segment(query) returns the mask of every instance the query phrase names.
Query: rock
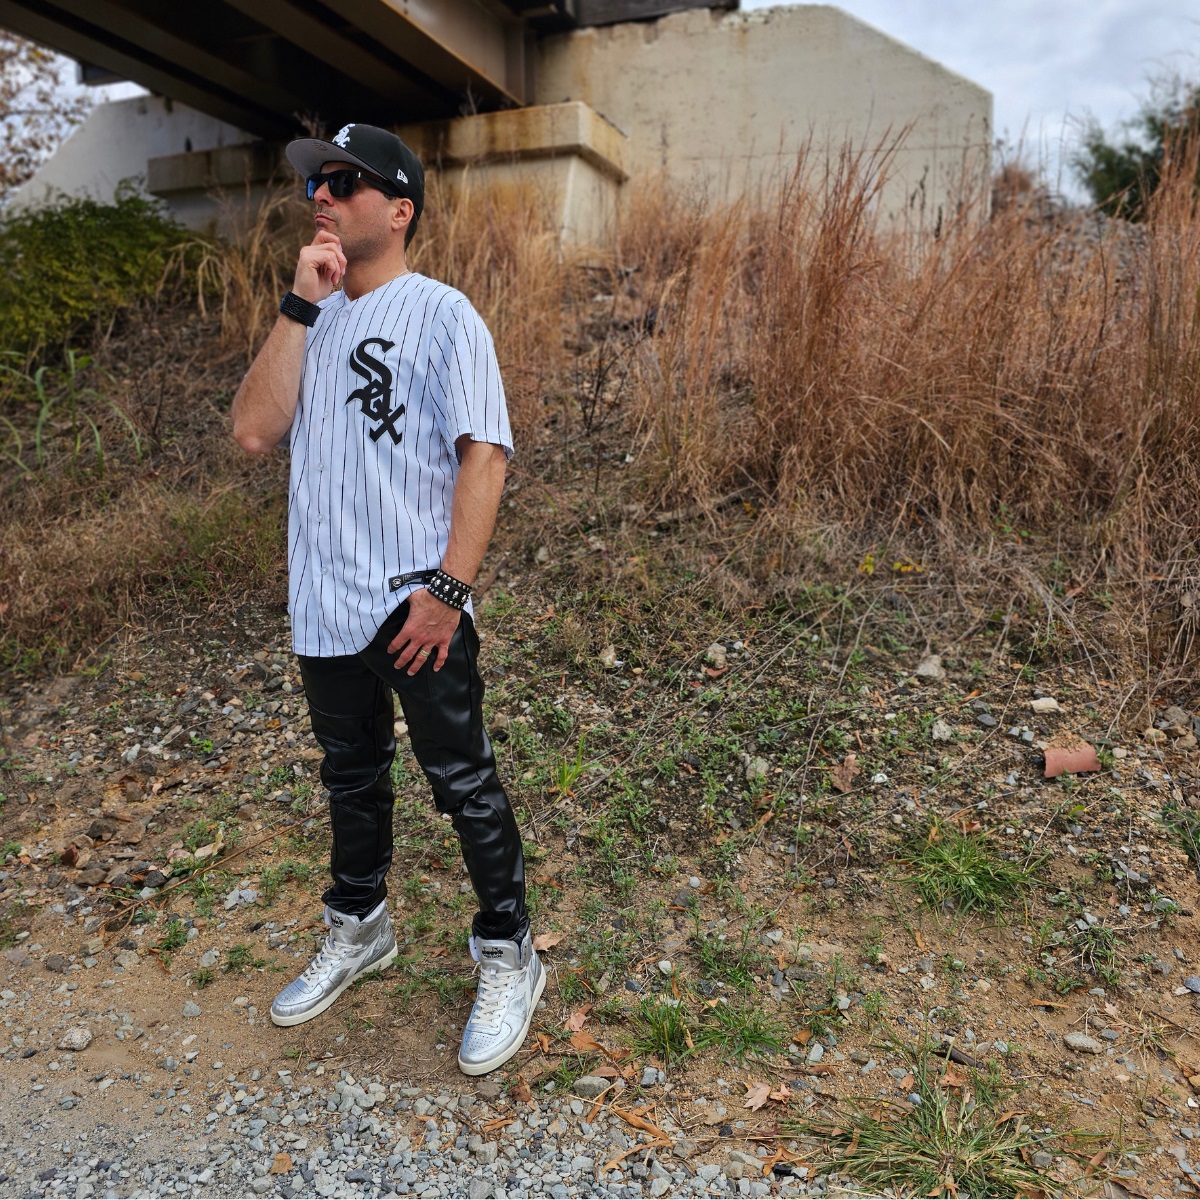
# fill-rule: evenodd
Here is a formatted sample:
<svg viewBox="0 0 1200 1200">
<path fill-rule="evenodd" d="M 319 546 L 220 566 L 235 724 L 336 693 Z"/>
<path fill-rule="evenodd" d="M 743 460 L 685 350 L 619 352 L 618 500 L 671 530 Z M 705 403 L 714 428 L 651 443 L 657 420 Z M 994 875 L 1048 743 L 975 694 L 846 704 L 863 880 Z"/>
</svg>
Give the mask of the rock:
<svg viewBox="0 0 1200 1200">
<path fill-rule="evenodd" d="M 1167 734 L 1163 731 L 1149 726 L 1143 733 L 1143 739 L 1148 743 L 1154 745 L 1161 744 L 1167 740 Z"/>
<path fill-rule="evenodd" d="M 705 661 L 712 667 L 717 670 L 724 670 L 727 664 L 727 653 L 726 648 L 722 643 L 715 642 L 708 647 L 705 653 Z"/>
<path fill-rule="evenodd" d="M 953 730 L 950 725 L 943 720 L 939 719 L 932 726 L 930 730 L 930 736 L 933 741 L 940 742 L 948 742 L 952 741 L 954 735 Z"/>
<path fill-rule="evenodd" d="M 666 976 L 670 976 L 673 969 L 673 965 L 671 961 L 667 959 L 662 959 L 657 964 L 658 969 Z"/>
<path fill-rule="evenodd" d="M 220 952 L 215 949 L 211 949 L 201 954 L 198 965 L 202 968 L 211 968 L 217 965 L 220 959 Z"/>
<path fill-rule="evenodd" d="M 1049 714 L 1060 713 L 1062 709 L 1057 699 L 1050 697 L 1040 697 L 1031 701 L 1030 707 L 1033 712 L 1037 714 Z"/>
<path fill-rule="evenodd" d="M 942 664 L 942 658 L 938 655 L 928 655 L 919 664 L 914 673 L 919 678 L 928 679 L 937 681 L 944 680 L 946 676 L 946 672 Z"/>
<path fill-rule="evenodd" d="M 104 819 L 96 819 L 88 826 L 87 835 L 95 841 L 107 840 L 112 838 L 117 830 L 114 822 Z"/>
<path fill-rule="evenodd" d="M 138 820 L 129 822 L 121 831 L 118 840 L 125 844 L 133 845 L 141 842 L 145 836 L 146 830 L 144 822 Z"/>
<path fill-rule="evenodd" d="M 138 953 L 134 950 L 121 950 L 115 956 L 115 962 L 125 970 L 130 970 L 134 968 L 139 964 L 140 960 Z"/>
<path fill-rule="evenodd" d="M 806 1056 L 806 1062 L 810 1065 L 814 1065 L 820 1062 L 824 1056 L 824 1046 L 819 1042 L 813 1042 L 809 1047 Z"/>
<path fill-rule="evenodd" d="M 1195 993 L 1200 993 L 1200 976 L 1192 975 L 1183 979 L 1183 985 L 1191 991 Z"/>
<path fill-rule="evenodd" d="M 90 1030 L 83 1026 L 76 1026 L 67 1030 L 57 1044 L 57 1049 L 76 1052 L 84 1051 L 92 1042 L 93 1036 Z"/>
<path fill-rule="evenodd" d="M 1180 727 L 1185 728 L 1191 725 L 1192 719 L 1187 712 L 1177 705 L 1171 705 L 1161 713 L 1160 721 L 1163 725 Z"/>
<path fill-rule="evenodd" d="M 1175 747 L 1177 750 L 1186 751 L 1196 749 L 1200 742 L 1195 735 L 1189 732 L 1176 740 Z"/>
<path fill-rule="evenodd" d="M 1053 1156 L 1049 1153 L 1045 1151 L 1035 1151 L 1031 1157 L 1032 1164 L 1036 1169 L 1043 1170 L 1047 1169 L 1053 1164 Z"/>
<path fill-rule="evenodd" d="M 979 713 L 976 717 L 976 721 L 982 726 L 987 729 L 995 728 L 998 724 L 996 718 L 989 713 Z"/>
<path fill-rule="evenodd" d="M 184 1003 L 183 1008 L 183 1016 L 187 1018 L 193 1018 L 198 1017 L 202 1014 L 202 1010 L 200 1006 L 194 1002 L 189 1000 Z"/>
<path fill-rule="evenodd" d="M 616 667 L 618 661 L 615 646 L 610 644 L 603 648 L 598 657 L 599 664 L 606 669 L 612 669 Z"/>
<path fill-rule="evenodd" d="M 104 880 L 107 873 L 104 868 L 97 866 L 91 866 L 79 872 L 75 880 L 78 885 L 86 887 L 94 887 L 100 885 Z"/>
<path fill-rule="evenodd" d="M 82 944 L 81 950 L 84 955 L 89 956 L 96 956 L 103 952 L 105 945 L 102 937 L 91 937 Z"/>
<path fill-rule="evenodd" d="M 63 973 L 67 971 L 70 965 L 70 959 L 60 953 L 55 953 L 48 956 L 44 961 L 44 965 L 47 970 L 56 973 Z"/>
<path fill-rule="evenodd" d="M 572 1089 L 576 1095 L 585 1098 L 594 1099 L 609 1089 L 612 1081 L 596 1076 L 583 1076 L 575 1081 Z"/>
<path fill-rule="evenodd" d="M 745 760 L 745 775 L 748 783 L 753 783 L 765 780 L 769 770 L 769 763 L 762 757 L 751 757 L 747 756 Z"/>
<path fill-rule="evenodd" d="M 1065 1035 L 1064 1042 L 1068 1047 L 1080 1053 L 1095 1054 L 1103 1054 L 1103 1047 L 1100 1042 L 1082 1033 L 1073 1031 Z"/>
</svg>

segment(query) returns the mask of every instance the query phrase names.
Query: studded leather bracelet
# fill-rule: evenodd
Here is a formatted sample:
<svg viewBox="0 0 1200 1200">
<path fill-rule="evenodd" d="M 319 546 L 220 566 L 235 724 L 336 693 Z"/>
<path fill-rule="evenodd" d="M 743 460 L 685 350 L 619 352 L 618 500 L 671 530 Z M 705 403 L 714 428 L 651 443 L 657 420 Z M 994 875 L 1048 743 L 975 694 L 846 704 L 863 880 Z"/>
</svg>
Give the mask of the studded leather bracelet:
<svg viewBox="0 0 1200 1200">
<path fill-rule="evenodd" d="M 470 597 L 471 586 L 456 579 L 439 568 L 427 585 L 428 592 L 437 599 L 458 610 L 463 610 Z"/>
</svg>

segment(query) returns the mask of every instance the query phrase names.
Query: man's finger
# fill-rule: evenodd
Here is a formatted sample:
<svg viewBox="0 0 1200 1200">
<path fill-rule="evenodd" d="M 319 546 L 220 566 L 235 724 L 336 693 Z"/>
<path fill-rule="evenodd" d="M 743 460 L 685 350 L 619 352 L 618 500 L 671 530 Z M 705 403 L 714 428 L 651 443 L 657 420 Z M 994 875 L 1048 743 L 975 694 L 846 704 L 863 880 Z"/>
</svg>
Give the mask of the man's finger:
<svg viewBox="0 0 1200 1200">
<path fill-rule="evenodd" d="M 422 647 L 416 651 L 412 657 L 407 673 L 410 676 L 414 675 L 423 667 L 430 657 L 430 651 Z"/>
</svg>

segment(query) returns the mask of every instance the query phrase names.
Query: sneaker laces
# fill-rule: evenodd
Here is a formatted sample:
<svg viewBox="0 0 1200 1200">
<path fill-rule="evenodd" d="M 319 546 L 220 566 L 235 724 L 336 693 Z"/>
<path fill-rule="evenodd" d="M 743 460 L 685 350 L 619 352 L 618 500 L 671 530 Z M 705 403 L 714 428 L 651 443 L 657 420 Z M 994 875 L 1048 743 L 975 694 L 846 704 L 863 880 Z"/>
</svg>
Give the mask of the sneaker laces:
<svg viewBox="0 0 1200 1200">
<path fill-rule="evenodd" d="M 520 970 L 503 970 L 490 966 L 480 969 L 478 992 L 472 1015 L 472 1021 L 490 1027 L 496 1027 L 500 1015 L 505 1009 L 516 986 Z"/>
<path fill-rule="evenodd" d="M 334 941 L 333 937 L 329 935 L 315 957 L 302 972 L 301 978 L 310 982 L 326 969 L 337 965 L 341 958 L 354 948 L 349 945 L 343 945 Z"/>
</svg>

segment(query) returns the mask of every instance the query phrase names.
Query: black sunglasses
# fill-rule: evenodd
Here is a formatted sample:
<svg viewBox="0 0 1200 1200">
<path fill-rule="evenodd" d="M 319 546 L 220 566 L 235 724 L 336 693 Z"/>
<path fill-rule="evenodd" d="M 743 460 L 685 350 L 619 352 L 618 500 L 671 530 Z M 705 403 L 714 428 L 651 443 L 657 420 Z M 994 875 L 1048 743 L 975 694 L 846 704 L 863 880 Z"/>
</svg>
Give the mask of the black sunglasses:
<svg viewBox="0 0 1200 1200">
<path fill-rule="evenodd" d="M 360 181 L 395 199 L 399 194 L 383 181 L 361 170 L 343 168 L 323 173 L 319 172 L 309 176 L 306 181 L 307 200 L 314 200 L 316 192 L 327 183 L 331 197 L 338 199 L 348 198 L 354 193 Z"/>
</svg>

